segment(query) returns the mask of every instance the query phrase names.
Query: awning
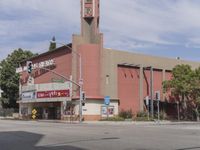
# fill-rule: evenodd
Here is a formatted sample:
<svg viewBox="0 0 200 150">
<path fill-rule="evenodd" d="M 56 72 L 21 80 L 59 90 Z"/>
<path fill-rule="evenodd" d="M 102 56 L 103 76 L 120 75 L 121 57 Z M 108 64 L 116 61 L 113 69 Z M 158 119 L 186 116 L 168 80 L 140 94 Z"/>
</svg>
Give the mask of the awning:
<svg viewBox="0 0 200 150">
<path fill-rule="evenodd" d="M 62 97 L 60 98 L 44 98 L 36 99 L 22 100 L 17 101 L 17 103 L 39 103 L 42 102 L 40 103 L 45 102 L 60 102 L 67 101 L 71 101 L 71 98 Z"/>
</svg>

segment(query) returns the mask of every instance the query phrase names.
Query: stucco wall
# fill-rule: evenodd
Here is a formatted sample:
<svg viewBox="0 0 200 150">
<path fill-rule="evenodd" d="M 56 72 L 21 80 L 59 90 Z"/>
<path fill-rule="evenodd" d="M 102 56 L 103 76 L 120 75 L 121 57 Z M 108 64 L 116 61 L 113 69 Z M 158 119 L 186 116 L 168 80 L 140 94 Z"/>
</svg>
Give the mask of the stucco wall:
<svg viewBox="0 0 200 150">
<path fill-rule="evenodd" d="M 150 77 L 150 70 L 145 68 L 151 66 L 154 68 L 153 77 L 153 81 L 154 99 L 155 97 L 155 91 L 160 91 L 162 100 L 166 99 L 166 94 L 165 97 L 162 93 L 162 81 L 171 79 L 171 73 L 168 71 L 173 69 L 176 65 L 181 64 L 188 64 L 195 68 L 199 67 L 199 63 L 197 62 L 173 59 L 161 57 L 157 57 L 153 56 L 133 53 L 122 51 L 115 50 L 111 49 L 103 49 L 102 54 L 102 62 L 101 60 L 102 65 L 101 80 L 102 80 L 101 85 L 101 89 L 102 95 L 109 95 L 113 99 L 120 99 L 120 108 L 127 108 L 132 107 L 135 111 L 142 110 L 143 106 L 143 100 L 145 96 L 150 95 L 149 87 Z M 126 68 L 124 72 L 128 72 L 129 78 L 124 78 L 124 75 L 120 72 L 123 72 L 122 68 L 117 67 L 124 63 L 132 65 L 132 69 L 134 65 L 139 68 L 132 71 L 130 68 Z M 139 80 L 137 77 L 140 71 L 139 69 L 142 65 L 144 68 L 144 75 L 142 79 L 143 83 L 140 90 Z M 121 101 L 122 97 L 126 98 L 127 103 Z M 146 80 L 144 79 L 146 75 Z M 134 78 L 133 82 L 132 78 Z M 167 99 L 169 100 L 169 96 Z M 135 74 L 132 73 L 135 72 Z M 134 103 L 133 101 L 134 98 Z"/>
<path fill-rule="evenodd" d="M 143 67 L 147 67 L 151 66 L 156 69 L 165 70 L 171 70 L 178 64 L 188 64 L 192 66 L 192 68 L 196 68 L 200 66 L 200 63 L 196 62 L 180 60 L 167 58 L 162 57 L 158 57 L 140 54 L 133 53 L 122 51 L 115 50 L 111 49 L 103 49 L 102 66 L 102 76 L 101 74 L 102 83 L 101 90 L 103 95 L 109 95 L 114 99 L 118 99 L 118 73 L 117 75 L 118 69 L 118 64 L 122 64 L 124 63 L 136 65 L 142 65 Z M 162 75 L 157 73 L 154 75 L 159 81 Z M 109 83 L 106 83 L 106 78 L 109 78 Z M 159 88 L 159 84 L 158 86 L 154 88 Z"/>
<path fill-rule="evenodd" d="M 72 73 L 72 60 L 71 53 L 67 48 L 60 50 L 55 50 L 55 52 L 53 52 L 53 51 L 45 55 L 40 55 L 32 59 L 31 60 L 33 64 L 42 62 L 48 60 L 53 59 L 55 62 L 55 66 L 49 67 L 48 68 L 52 70 L 69 78 Z M 46 71 L 42 69 L 36 69 L 32 71 L 32 75 L 34 79 L 34 83 L 37 84 L 46 83 L 50 83 L 52 82 L 52 78 L 59 79 L 61 78 L 58 76 L 48 71 Z M 21 76 L 21 81 L 23 85 L 27 83 L 27 80 L 29 75 L 28 73 L 24 71 Z M 26 65 L 25 63 L 22 65 Z"/>
<path fill-rule="evenodd" d="M 86 92 L 87 98 L 97 98 L 101 97 L 100 92 L 100 68 L 100 49 L 99 45 L 95 44 L 86 44 L 82 45 L 79 45 L 78 50 L 78 51 L 81 55 L 82 59 L 82 68 L 83 86 L 83 90 Z M 77 77 L 79 78 L 79 73 Z"/>
<path fill-rule="evenodd" d="M 118 67 L 118 96 L 120 100 L 120 104 L 119 106 L 120 110 L 130 110 L 130 109 L 135 113 L 139 111 L 139 104 L 140 106 L 139 97 L 139 71 L 140 70 L 127 67 Z"/>
<path fill-rule="evenodd" d="M 81 107 L 83 108 L 83 115 L 100 115 L 101 113 L 101 106 L 104 105 L 104 102 L 100 100 L 86 100 L 85 106 Z M 114 106 L 115 107 L 114 114 L 117 115 L 118 113 L 118 101 L 112 100 L 111 99 L 110 106 Z M 75 109 L 75 113 L 78 114 L 79 114 L 79 103 L 78 101 L 74 104 L 76 104 Z"/>
</svg>

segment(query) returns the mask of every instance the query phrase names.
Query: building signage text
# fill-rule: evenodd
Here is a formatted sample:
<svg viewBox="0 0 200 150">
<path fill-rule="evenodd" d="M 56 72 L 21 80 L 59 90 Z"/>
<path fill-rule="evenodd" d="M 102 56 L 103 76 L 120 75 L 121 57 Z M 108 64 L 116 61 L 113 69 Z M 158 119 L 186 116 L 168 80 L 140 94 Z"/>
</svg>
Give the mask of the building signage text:
<svg viewBox="0 0 200 150">
<path fill-rule="evenodd" d="M 66 90 L 59 90 L 45 91 L 41 91 L 37 92 L 37 98 L 50 98 L 65 97 L 70 97 L 70 90 L 68 89 Z"/>
<path fill-rule="evenodd" d="M 49 59 L 51 60 L 48 60 L 37 63 L 32 64 L 32 69 L 41 68 L 47 67 L 55 65 L 55 60 L 53 59 Z M 24 67 L 20 67 L 16 69 L 16 73 L 19 73 L 27 70 L 27 66 L 22 66 Z"/>
<path fill-rule="evenodd" d="M 22 100 L 35 99 L 35 91 L 30 91 L 32 92 L 23 92 L 22 95 Z"/>
</svg>

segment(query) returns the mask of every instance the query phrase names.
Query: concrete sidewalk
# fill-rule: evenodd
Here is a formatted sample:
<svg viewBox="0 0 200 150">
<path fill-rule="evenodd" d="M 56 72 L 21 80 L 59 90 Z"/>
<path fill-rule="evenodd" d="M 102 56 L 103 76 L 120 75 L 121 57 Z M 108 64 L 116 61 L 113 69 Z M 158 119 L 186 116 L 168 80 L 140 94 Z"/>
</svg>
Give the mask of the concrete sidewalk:
<svg viewBox="0 0 200 150">
<path fill-rule="evenodd" d="M 89 124 L 93 125 L 91 124 L 98 125 L 188 125 L 186 124 L 190 125 L 195 124 L 200 125 L 200 122 L 190 121 L 175 121 L 163 120 L 158 122 L 157 120 L 153 121 L 83 121 L 82 124 Z M 79 121 L 72 121 L 56 120 L 18 120 L 21 121 L 30 121 L 41 122 L 58 123 L 62 123 L 75 124 L 79 124 Z M 0 120 L 17 120 L 17 119 L 10 117 L 0 117 Z"/>
<path fill-rule="evenodd" d="M 165 120 L 163 121 L 158 121 L 160 122 L 156 121 L 83 121 L 82 124 L 86 124 L 93 125 L 91 124 L 98 125 L 184 125 L 199 124 L 200 126 L 200 122 L 188 121 L 182 121 L 176 122 L 178 121 L 171 121 Z M 37 120 L 35 121 L 42 122 L 59 123 L 64 123 L 75 124 L 79 124 L 79 121 L 73 121 L 69 122 L 71 121 L 55 120 Z"/>
<path fill-rule="evenodd" d="M 189 124 L 187 125 L 194 124 L 199 124 L 200 126 L 200 122 L 186 121 L 178 121 L 180 122 L 172 121 L 116 121 L 118 122 L 110 121 L 86 121 L 82 123 L 89 124 L 97 124 L 102 125 L 100 124 L 105 125 L 103 124 L 107 125 L 111 124 L 112 126 L 113 124 L 120 125 L 180 125 L 178 124 L 183 125 Z"/>
</svg>

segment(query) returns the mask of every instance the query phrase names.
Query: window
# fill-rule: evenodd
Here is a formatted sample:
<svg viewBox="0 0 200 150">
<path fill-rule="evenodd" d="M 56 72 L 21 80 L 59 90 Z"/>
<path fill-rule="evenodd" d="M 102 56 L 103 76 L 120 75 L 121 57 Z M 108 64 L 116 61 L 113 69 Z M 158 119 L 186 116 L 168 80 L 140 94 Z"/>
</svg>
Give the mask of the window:
<svg viewBox="0 0 200 150">
<path fill-rule="evenodd" d="M 92 0 L 85 0 L 85 3 L 92 3 Z"/>
<path fill-rule="evenodd" d="M 92 8 L 85 8 L 85 15 L 92 15 Z"/>
</svg>

